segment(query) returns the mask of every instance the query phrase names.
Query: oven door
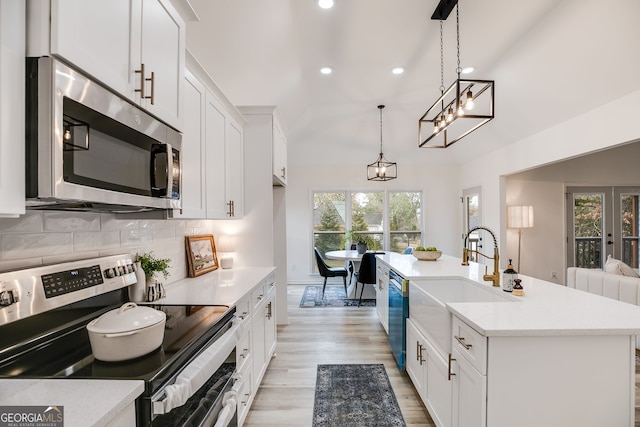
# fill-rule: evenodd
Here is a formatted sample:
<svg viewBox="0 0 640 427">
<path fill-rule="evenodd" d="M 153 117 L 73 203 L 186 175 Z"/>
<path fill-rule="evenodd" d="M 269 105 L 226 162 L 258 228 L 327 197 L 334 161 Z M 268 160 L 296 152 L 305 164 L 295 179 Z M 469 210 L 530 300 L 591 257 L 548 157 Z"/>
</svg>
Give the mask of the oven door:
<svg viewBox="0 0 640 427">
<path fill-rule="evenodd" d="M 243 384 L 242 379 L 236 372 L 236 345 L 240 332 L 240 322 L 234 319 L 230 328 L 220 331 L 196 357 L 186 364 L 181 371 L 152 395 L 150 403 L 151 415 L 150 420 L 140 420 L 142 426 L 214 426 L 218 427 L 237 426 L 237 395 Z"/>
</svg>

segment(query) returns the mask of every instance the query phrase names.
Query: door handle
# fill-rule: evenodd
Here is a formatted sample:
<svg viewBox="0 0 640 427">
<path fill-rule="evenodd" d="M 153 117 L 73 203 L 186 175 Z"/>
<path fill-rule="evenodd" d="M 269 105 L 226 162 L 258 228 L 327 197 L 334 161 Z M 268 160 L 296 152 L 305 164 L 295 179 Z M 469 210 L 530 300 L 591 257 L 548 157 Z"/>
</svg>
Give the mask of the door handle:
<svg viewBox="0 0 640 427">
<path fill-rule="evenodd" d="M 607 240 L 607 245 L 612 245 L 614 242 L 610 240 L 608 242 Z"/>
</svg>

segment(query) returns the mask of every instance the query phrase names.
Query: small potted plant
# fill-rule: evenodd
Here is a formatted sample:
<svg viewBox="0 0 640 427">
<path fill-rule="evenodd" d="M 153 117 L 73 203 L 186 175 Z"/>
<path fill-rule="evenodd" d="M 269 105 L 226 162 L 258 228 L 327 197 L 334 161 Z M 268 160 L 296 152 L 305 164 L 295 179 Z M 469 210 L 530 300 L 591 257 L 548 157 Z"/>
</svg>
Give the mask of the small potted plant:
<svg viewBox="0 0 640 427">
<path fill-rule="evenodd" d="M 169 267 L 170 259 L 164 259 L 156 258 L 153 254 L 153 252 L 145 252 L 137 255 L 137 259 L 140 263 L 140 265 L 145 274 L 146 279 L 149 280 L 154 279 L 156 273 L 162 273 L 165 279 L 168 277 L 169 273 L 168 269 Z"/>
<path fill-rule="evenodd" d="M 171 260 L 167 258 L 156 258 L 152 251 L 139 254 L 137 254 L 135 265 L 136 267 L 136 273 L 137 283 L 130 288 L 130 298 L 135 301 L 153 301 L 164 296 L 164 286 L 156 280 L 155 273 L 162 273 L 165 279 L 169 276 L 168 268 Z"/>
</svg>

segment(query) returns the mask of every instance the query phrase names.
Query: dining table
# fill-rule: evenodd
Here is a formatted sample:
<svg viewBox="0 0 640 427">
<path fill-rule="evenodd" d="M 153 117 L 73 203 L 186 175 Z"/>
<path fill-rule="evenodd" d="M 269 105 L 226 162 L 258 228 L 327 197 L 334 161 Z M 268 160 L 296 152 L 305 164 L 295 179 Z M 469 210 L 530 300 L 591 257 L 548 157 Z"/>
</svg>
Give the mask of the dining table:
<svg viewBox="0 0 640 427">
<path fill-rule="evenodd" d="M 358 252 L 357 250 L 336 250 L 332 251 L 329 251 L 324 254 L 327 259 L 334 260 L 351 261 L 354 265 L 354 272 L 358 272 L 363 254 Z M 352 299 L 357 298 L 356 293 L 357 288 L 355 280 L 352 277 L 347 290 L 347 298 Z M 376 299 L 375 289 L 373 287 L 365 286 L 362 298 L 365 299 Z M 383 254 L 386 252 L 380 251 L 372 251 L 366 251 L 376 253 Z"/>
</svg>

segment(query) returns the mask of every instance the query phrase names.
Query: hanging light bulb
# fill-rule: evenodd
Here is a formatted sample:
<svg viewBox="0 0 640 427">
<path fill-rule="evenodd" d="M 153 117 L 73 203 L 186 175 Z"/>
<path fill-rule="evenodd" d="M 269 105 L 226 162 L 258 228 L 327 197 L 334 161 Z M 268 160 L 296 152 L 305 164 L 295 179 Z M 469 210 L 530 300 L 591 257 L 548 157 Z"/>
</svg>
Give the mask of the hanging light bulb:
<svg viewBox="0 0 640 427">
<path fill-rule="evenodd" d="M 434 126 L 433 133 L 435 134 L 439 132 L 439 121 L 437 120 L 435 121 L 434 122 Z"/>
<path fill-rule="evenodd" d="M 447 117 L 447 122 L 449 122 L 449 123 L 453 121 L 454 117 L 453 111 L 452 107 L 449 107 Z"/>
<path fill-rule="evenodd" d="M 459 100 L 458 102 L 457 115 L 459 116 L 463 116 L 465 115 L 463 105 L 462 100 Z"/>
<path fill-rule="evenodd" d="M 71 130 L 69 127 L 65 127 L 64 131 L 63 138 L 65 141 L 69 141 L 72 139 L 72 135 Z"/>
<path fill-rule="evenodd" d="M 446 119 L 443 113 L 440 118 L 439 124 L 440 128 L 444 128 L 446 124 Z"/>
<path fill-rule="evenodd" d="M 465 106 L 465 107 L 467 110 L 471 110 L 474 108 L 474 104 L 473 95 L 471 91 L 472 90 L 469 90 L 466 95 L 467 96 L 467 100 Z"/>
</svg>

